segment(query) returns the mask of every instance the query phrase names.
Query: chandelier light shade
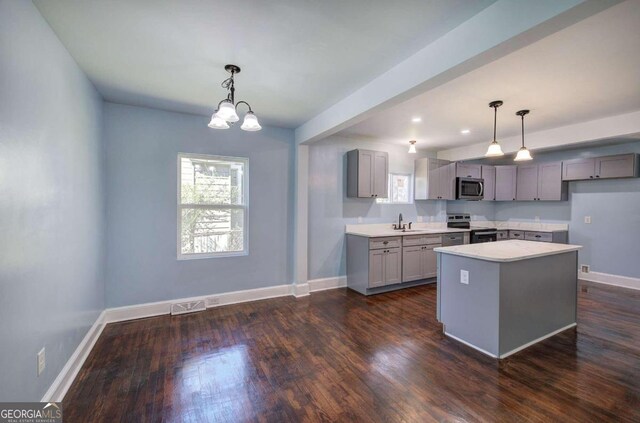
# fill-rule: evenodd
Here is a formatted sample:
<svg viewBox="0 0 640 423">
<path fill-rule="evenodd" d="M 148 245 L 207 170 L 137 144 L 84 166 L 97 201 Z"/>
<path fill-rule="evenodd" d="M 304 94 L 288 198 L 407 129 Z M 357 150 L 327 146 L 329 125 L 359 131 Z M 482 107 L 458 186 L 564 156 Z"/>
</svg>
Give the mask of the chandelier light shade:
<svg viewBox="0 0 640 423">
<path fill-rule="evenodd" d="M 524 161 L 533 160 L 529 150 L 525 147 L 524 138 L 524 116 L 531 112 L 528 110 L 521 110 L 515 113 L 521 117 L 522 127 L 522 146 L 517 153 L 516 157 L 515 157 L 514 161 Z"/>
<path fill-rule="evenodd" d="M 245 115 L 243 123 L 241 127 L 241 129 L 245 130 L 246 131 L 257 131 L 261 129 L 261 127 L 256 116 L 255 115 L 252 111 L 248 111 Z"/>
<path fill-rule="evenodd" d="M 208 127 L 215 129 L 227 129 L 230 127 L 229 126 L 225 120 L 218 115 L 217 110 L 216 111 L 212 116 L 212 118 L 209 124 L 208 123 Z"/>
<path fill-rule="evenodd" d="M 222 87 L 228 90 L 227 98 L 219 102 L 217 109 L 214 113 L 208 127 L 215 129 L 227 129 L 236 122 L 240 120 L 237 111 L 238 106 L 242 104 L 247 106 L 248 110 L 245 115 L 241 129 L 248 131 L 257 131 L 262 129 L 255 114 L 252 110 L 251 106 L 245 101 L 235 101 L 235 93 L 234 76 L 241 71 L 240 67 L 230 64 L 225 66 L 225 70 L 232 75 L 221 83 Z"/>
<path fill-rule="evenodd" d="M 408 152 L 408 153 L 413 154 L 417 153 L 416 152 L 416 146 L 415 148 L 416 141 L 414 140 L 410 140 L 412 141 L 409 141 L 410 146 Z"/>
<path fill-rule="evenodd" d="M 494 109 L 494 130 L 493 141 L 491 142 L 485 155 L 485 157 L 494 157 L 503 156 L 504 154 L 499 144 L 496 139 L 497 117 L 497 108 L 501 106 L 504 103 L 501 101 L 492 101 L 488 106 Z"/>
<path fill-rule="evenodd" d="M 228 122 L 233 123 L 239 121 L 239 118 L 237 114 L 235 105 L 231 101 L 227 100 L 223 100 L 221 103 L 217 113 L 218 116 Z"/>
</svg>

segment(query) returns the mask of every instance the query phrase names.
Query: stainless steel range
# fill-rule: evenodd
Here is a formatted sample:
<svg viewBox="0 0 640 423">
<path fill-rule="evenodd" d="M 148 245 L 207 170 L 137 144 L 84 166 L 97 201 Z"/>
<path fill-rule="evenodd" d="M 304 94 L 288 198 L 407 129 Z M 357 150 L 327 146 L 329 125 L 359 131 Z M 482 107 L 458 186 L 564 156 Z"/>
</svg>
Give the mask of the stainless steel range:
<svg viewBox="0 0 640 423">
<path fill-rule="evenodd" d="M 497 228 L 478 228 L 470 231 L 470 243 L 480 243 L 497 241 Z M 470 214 L 462 213 L 456 214 L 447 214 L 447 228 L 470 229 L 471 219 Z"/>
</svg>

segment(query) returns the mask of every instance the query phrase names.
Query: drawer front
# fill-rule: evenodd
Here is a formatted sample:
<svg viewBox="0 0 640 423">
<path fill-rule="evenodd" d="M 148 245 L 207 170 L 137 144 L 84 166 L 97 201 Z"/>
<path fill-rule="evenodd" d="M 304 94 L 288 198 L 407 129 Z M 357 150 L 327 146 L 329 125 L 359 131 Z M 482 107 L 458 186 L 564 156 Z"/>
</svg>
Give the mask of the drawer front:
<svg viewBox="0 0 640 423">
<path fill-rule="evenodd" d="M 391 248 L 397 248 L 401 247 L 401 237 L 388 237 L 386 238 L 378 238 L 370 239 L 369 243 L 369 247 L 372 251 L 374 249 Z"/>
<path fill-rule="evenodd" d="M 525 231 L 525 239 L 527 240 L 543 242 L 552 242 L 553 238 L 552 233 L 546 232 L 531 232 L 527 231 L 526 233 Z"/>
<path fill-rule="evenodd" d="M 505 240 L 509 239 L 509 231 L 505 230 L 499 230 L 501 231 L 497 231 L 497 240 Z"/>
<path fill-rule="evenodd" d="M 451 233 L 449 234 L 443 234 L 442 237 L 442 245 L 444 246 L 463 245 L 464 241 L 464 234 L 462 233 Z"/>
<path fill-rule="evenodd" d="M 524 231 L 509 230 L 509 239 L 525 239 L 525 235 Z"/>
<path fill-rule="evenodd" d="M 403 239 L 402 244 L 404 247 L 411 246 L 425 245 L 440 244 L 442 241 L 442 237 L 439 235 L 413 235 L 411 236 L 404 236 Z"/>
</svg>

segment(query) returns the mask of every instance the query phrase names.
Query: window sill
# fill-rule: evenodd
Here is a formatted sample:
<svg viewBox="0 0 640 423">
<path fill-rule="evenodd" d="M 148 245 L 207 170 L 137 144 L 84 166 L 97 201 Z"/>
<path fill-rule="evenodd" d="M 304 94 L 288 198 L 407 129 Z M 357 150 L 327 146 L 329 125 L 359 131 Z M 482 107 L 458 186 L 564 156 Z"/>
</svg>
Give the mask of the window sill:
<svg viewBox="0 0 640 423">
<path fill-rule="evenodd" d="M 236 257 L 247 256 L 249 255 L 248 251 L 243 251 L 241 252 L 218 253 L 208 254 L 179 254 L 177 258 L 178 261 L 195 260 L 202 259 L 223 258 Z"/>
</svg>

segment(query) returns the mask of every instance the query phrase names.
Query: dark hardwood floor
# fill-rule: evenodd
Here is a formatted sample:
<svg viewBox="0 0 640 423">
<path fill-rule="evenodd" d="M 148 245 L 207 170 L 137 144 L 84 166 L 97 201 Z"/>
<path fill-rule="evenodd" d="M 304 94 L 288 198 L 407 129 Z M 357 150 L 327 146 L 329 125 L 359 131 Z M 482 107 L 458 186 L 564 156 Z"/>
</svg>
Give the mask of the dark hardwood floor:
<svg viewBox="0 0 640 423">
<path fill-rule="evenodd" d="M 459 421 L 513 421 L 640 422 L 640 292 L 581 282 L 578 326 L 499 362 L 443 336 L 435 317 L 436 286 L 425 286 L 369 297 L 344 289 L 319 292 L 300 300 L 288 297 L 210 309 L 204 312 L 176 317 L 165 316 L 107 325 L 64 400 L 65 422 L 168 421 L 172 422 L 257 421 L 368 421 L 391 422 Z"/>
</svg>

